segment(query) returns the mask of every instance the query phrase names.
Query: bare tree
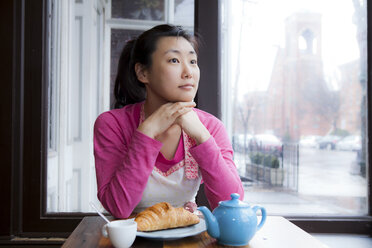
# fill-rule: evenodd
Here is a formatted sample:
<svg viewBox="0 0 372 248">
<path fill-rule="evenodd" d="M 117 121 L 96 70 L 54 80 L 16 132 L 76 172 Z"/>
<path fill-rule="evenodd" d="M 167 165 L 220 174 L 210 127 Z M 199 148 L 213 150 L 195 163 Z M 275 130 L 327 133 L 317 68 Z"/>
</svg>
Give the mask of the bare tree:
<svg viewBox="0 0 372 248">
<path fill-rule="evenodd" d="M 247 138 L 250 121 L 250 118 L 254 108 L 255 103 L 253 99 L 249 98 L 249 96 L 247 96 L 243 101 L 237 105 L 236 106 L 238 119 L 241 126 L 242 126 L 243 132 L 244 142 L 243 140 L 244 148 L 244 153 L 246 153 L 246 150 L 248 146 L 247 142 Z"/>
</svg>

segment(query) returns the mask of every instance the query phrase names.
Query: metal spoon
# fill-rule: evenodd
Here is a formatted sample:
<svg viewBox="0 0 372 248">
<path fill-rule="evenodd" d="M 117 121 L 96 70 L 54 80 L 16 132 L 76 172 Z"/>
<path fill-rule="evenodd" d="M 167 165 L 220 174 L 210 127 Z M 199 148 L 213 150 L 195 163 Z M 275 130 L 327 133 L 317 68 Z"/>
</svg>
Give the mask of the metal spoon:
<svg viewBox="0 0 372 248">
<path fill-rule="evenodd" d="M 90 206 L 104 219 L 107 223 L 110 223 L 110 221 L 97 209 L 93 202 L 90 202 Z"/>
</svg>

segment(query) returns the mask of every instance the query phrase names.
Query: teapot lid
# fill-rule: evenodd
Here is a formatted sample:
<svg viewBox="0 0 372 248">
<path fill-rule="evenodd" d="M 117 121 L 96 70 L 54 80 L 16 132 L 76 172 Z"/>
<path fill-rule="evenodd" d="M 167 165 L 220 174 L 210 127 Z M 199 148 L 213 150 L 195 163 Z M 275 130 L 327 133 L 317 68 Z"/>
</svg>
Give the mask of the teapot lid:
<svg viewBox="0 0 372 248">
<path fill-rule="evenodd" d="M 249 207 L 249 204 L 248 204 L 244 202 L 239 200 L 240 195 L 236 193 L 232 193 L 231 196 L 231 200 L 223 201 L 220 202 L 219 205 L 229 207 Z"/>
</svg>

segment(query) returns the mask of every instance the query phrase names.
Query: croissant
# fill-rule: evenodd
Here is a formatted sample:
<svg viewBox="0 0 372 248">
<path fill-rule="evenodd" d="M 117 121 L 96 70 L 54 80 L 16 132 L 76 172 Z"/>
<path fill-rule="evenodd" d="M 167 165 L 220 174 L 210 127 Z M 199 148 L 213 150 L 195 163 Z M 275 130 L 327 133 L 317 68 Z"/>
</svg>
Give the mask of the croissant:
<svg viewBox="0 0 372 248">
<path fill-rule="evenodd" d="M 181 207 L 175 208 L 170 204 L 166 202 L 161 202 L 147 208 L 136 216 L 135 220 L 137 223 L 137 231 L 152 231 L 172 228 L 181 227 L 187 226 L 199 223 L 199 218 L 197 215 L 190 212 Z"/>
</svg>

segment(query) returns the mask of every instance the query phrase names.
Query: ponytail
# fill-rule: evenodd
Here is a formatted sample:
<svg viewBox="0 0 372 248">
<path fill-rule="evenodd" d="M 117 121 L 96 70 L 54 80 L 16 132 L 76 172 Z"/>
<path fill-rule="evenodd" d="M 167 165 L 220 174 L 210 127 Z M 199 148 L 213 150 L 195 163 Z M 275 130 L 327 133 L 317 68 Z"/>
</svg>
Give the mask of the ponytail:
<svg viewBox="0 0 372 248">
<path fill-rule="evenodd" d="M 146 92 L 144 84 L 139 81 L 136 76 L 134 68 L 135 64 L 133 57 L 133 55 L 136 43 L 136 39 L 128 41 L 124 47 L 119 60 L 117 77 L 115 81 L 114 94 L 116 100 L 114 108 L 120 108 L 126 105 L 136 103 L 144 100 L 145 98 Z"/>
<path fill-rule="evenodd" d="M 146 68 L 150 68 L 152 63 L 151 56 L 156 49 L 156 45 L 159 38 L 164 37 L 182 37 L 189 41 L 197 52 L 197 41 L 186 31 L 179 26 L 167 25 L 165 24 L 156 26 L 151 29 L 144 32 L 136 39 L 128 41 L 124 47 L 119 60 L 117 77 L 115 81 L 114 94 L 116 101 L 114 107 L 116 108 L 120 108 L 126 105 L 140 102 L 145 100 L 146 96 L 146 88 L 144 84 L 138 80 L 135 71 L 135 64 L 139 63 Z"/>
</svg>

